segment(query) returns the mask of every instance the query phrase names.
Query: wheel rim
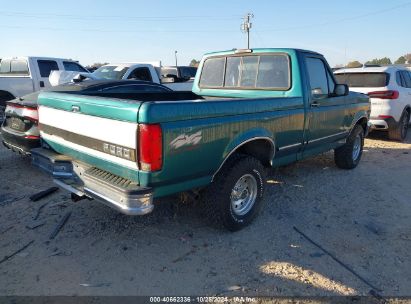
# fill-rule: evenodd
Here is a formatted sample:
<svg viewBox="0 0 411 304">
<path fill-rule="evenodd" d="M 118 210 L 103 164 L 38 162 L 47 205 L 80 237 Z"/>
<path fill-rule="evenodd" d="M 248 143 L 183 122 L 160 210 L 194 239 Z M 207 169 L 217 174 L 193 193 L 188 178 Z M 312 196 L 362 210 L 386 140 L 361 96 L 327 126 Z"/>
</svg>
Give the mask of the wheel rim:
<svg viewBox="0 0 411 304">
<path fill-rule="evenodd" d="M 405 114 L 403 118 L 402 125 L 402 130 L 401 128 L 402 135 L 401 133 L 403 139 L 404 137 L 405 139 L 407 132 L 408 128 L 408 124 L 409 120 L 408 114 Z"/>
<path fill-rule="evenodd" d="M 245 174 L 237 181 L 233 188 L 231 192 L 231 208 L 235 215 L 241 216 L 247 214 L 251 209 L 255 203 L 257 196 L 258 188 L 256 179 L 253 175 L 249 174 Z"/>
<path fill-rule="evenodd" d="M 353 148 L 352 156 L 354 161 L 356 161 L 358 158 L 360 154 L 361 150 L 361 139 L 360 135 L 357 135 L 354 141 Z"/>
</svg>

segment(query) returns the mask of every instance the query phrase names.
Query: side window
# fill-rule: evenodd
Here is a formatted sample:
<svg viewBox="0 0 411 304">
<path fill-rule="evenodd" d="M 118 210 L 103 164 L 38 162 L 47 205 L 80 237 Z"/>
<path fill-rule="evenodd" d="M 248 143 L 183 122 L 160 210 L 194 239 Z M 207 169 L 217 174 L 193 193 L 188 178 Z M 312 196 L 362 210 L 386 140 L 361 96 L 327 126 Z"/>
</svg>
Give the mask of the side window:
<svg viewBox="0 0 411 304">
<path fill-rule="evenodd" d="M 65 70 L 68 71 L 85 72 L 87 73 L 88 71 L 86 70 L 78 64 L 74 62 L 72 62 L 64 61 L 63 64 Z"/>
<path fill-rule="evenodd" d="M 189 79 L 193 77 L 195 77 L 196 72 L 196 68 L 190 67 L 180 67 L 180 77 L 184 79 Z"/>
<path fill-rule="evenodd" d="M 334 93 L 335 89 L 335 83 L 331 74 L 327 69 L 328 86 L 329 92 L 330 93 Z"/>
<path fill-rule="evenodd" d="M 131 72 L 129 76 L 128 75 L 128 79 L 132 79 L 146 81 L 152 82 L 152 79 L 149 68 L 143 67 L 141 68 L 137 68 Z"/>
<path fill-rule="evenodd" d="M 403 78 L 402 72 L 401 71 L 397 71 L 396 74 L 396 82 L 399 86 L 404 87 L 405 87 L 405 82 Z"/>
<path fill-rule="evenodd" d="M 403 78 L 404 82 L 406 88 L 411 88 L 411 72 L 406 71 L 402 71 Z"/>
<path fill-rule="evenodd" d="M 56 61 L 48 60 L 38 60 L 38 65 L 41 77 L 49 77 L 50 73 L 55 70 L 59 70 L 58 66 Z"/>
<path fill-rule="evenodd" d="M 317 58 L 307 57 L 306 59 L 306 63 L 309 76 L 311 90 L 312 94 L 321 95 L 325 95 L 329 93 L 328 82 L 326 71 L 324 64 L 322 60 Z"/>
</svg>

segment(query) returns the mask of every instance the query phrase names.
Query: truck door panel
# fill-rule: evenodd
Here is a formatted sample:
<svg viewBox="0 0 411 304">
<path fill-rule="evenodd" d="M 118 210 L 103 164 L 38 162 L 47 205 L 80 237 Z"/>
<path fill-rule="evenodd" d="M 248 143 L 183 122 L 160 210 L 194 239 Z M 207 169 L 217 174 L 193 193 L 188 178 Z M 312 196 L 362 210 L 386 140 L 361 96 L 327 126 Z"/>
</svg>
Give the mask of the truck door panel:
<svg viewBox="0 0 411 304">
<path fill-rule="evenodd" d="M 334 96 L 335 81 L 332 75 L 324 61 L 321 57 L 310 56 L 305 57 L 309 82 L 309 90 L 308 131 L 306 135 L 307 148 L 334 142 L 345 136 L 346 132 L 345 126 L 346 118 L 346 107 L 345 96 Z"/>
</svg>

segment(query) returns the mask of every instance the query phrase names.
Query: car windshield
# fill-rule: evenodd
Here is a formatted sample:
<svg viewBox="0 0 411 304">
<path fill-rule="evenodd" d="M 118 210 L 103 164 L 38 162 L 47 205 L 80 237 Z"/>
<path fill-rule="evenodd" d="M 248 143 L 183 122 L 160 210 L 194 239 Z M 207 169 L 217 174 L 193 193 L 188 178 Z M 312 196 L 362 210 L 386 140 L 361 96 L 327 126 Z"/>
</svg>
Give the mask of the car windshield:
<svg viewBox="0 0 411 304">
<path fill-rule="evenodd" d="M 123 66 L 119 65 L 121 66 L 103 66 L 98 69 L 91 74 L 94 76 L 98 79 L 107 79 L 118 80 L 122 79 L 124 75 L 127 71 L 129 67 Z"/>
<path fill-rule="evenodd" d="M 350 87 L 384 87 L 388 85 L 389 79 L 389 74 L 382 72 L 376 72 L 372 73 L 340 73 L 335 75 L 338 83 L 342 84 L 346 84 Z"/>
</svg>

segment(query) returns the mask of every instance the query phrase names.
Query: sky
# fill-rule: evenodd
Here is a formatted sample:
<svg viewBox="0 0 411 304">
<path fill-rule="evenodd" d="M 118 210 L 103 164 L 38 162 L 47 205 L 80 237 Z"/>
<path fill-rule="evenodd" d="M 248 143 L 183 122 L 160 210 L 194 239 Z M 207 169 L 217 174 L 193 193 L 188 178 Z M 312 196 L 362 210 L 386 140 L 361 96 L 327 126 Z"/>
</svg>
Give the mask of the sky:
<svg viewBox="0 0 411 304">
<path fill-rule="evenodd" d="M 12 56 L 44 56 L 70 58 L 86 65 L 98 62 L 124 62 L 161 61 L 165 65 L 174 65 L 176 50 L 179 65 L 188 65 L 191 59 L 200 59 L 204 53 L 246 47 L 246 35 L 239 31 L 243 16 L 249 12 L 253 13 L 251 36 L 251 48 L 264 47 L 287 47 L 308 49 L 322 53 L 332 66 L 355 60 L 362 62 L 387 56 L 393 61 L 405 53 L 411 53 L 411 1 L 403 0 L 380 1 L 363 0 L 327 1 L 312 0 L 276 1 L 210 0 L 196 1 L 164 0 L 141 1 L 121 0 L 43 1 L 0 0 L 0 58 Z"/>
</svg>

